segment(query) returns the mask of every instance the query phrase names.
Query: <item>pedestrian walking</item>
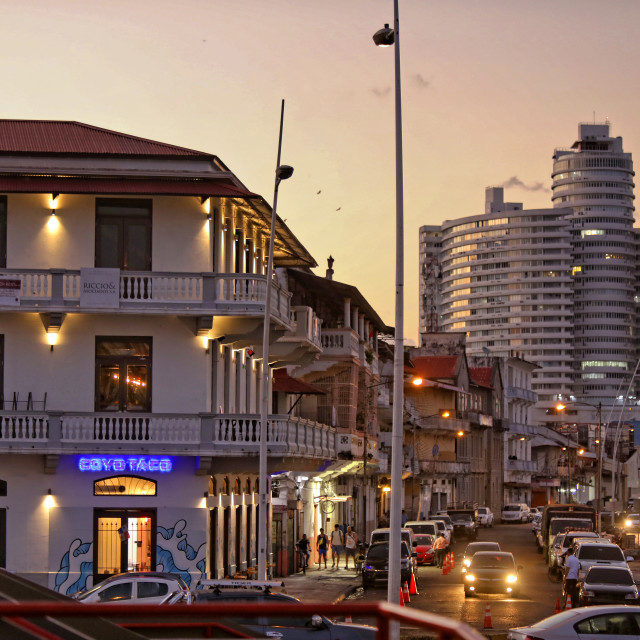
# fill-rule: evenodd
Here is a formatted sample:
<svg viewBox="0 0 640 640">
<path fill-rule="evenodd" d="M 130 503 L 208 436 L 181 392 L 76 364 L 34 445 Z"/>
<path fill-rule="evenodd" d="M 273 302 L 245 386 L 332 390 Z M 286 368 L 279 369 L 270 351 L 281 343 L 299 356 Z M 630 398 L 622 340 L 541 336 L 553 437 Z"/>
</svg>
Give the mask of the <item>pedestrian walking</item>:
<svg viewBox="0 0 640 640">
<path fill-rule="evenodd" d="M 443 533 L 440 533 L 434 543 L 433 548 L 435 552 L 435 559 L 438 567 L 443 568 L 444 561 L 446 554 L 446 550 L 448 546 L 446 539 Z"/>
<path fill-rule="evenodd" d="M 357 539 L 357 534 L 353 531 L 351 526 L 348 526 L 345 538 L 345 569 L 349 569 L 348 563 L 349 557 L 353 557 L 354 570 L 356 567 L 356 563 Z"/>
<path fill-rule="evenodd" d="M 566 553 L 564 568 L 564 587 L 565 605 L 566 607 L 567 596 L 571 595 L 571 603 L 573 607 L 578 606 L 578 599 L 579 591 L 577 585 L 580 567 L 580 561 L 575 557 L 573 548 L 570 546 Z"/>
<path fill-rule="evenodd" d="M 328 539 L 325 533 L 322 527 L 316 541 L 319 569 L 320 571 L 323 560 L 324 562 L 325 570 L 327 567 L 327 553 Z"/>
<path fill-rule="evenodd" d="M 343 550 L 344 538 L 342 531 L 340 529 L 338 524 L 336 524 L 330 538 L 332 555 L 332 567 L 339 569 L 340 556 Z"/>
<path fill-rule="evenodd" d="M 300 559 L 300 563 L 303 573 L 306 574 L 306 568 L 308 564 L 310 552 L 310 542 L 307 536 L 304 532 L 301 539 L 297 542 L 297 546 L 299 551 Z"/>
</svg>

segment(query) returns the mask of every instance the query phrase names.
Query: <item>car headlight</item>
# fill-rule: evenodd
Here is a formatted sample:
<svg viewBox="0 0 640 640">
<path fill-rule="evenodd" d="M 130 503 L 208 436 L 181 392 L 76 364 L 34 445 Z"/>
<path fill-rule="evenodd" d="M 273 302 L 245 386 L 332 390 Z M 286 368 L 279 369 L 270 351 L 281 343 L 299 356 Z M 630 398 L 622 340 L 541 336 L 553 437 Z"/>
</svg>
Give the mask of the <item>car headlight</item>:
<svg viewBox="0 0 640 640">
<path fill-rule="evenodd" d="M 633 523 L 632 522 L 631 520 L 626 520 L 625 523 L 625 527 L 631 527 Z"/>
<path fill-rule="evenodd" d="M 515 575 L 512 574 L 507 576 L 506 581 L 511 584 L 517 582 L 518 579 L 516 575 Z"/>
<path fill-rule="evenodd" d="M 476 581 L 475 580 L 475 576 L 472 574 L 467 574 L 466 576 L 465 574 L 465 579 L 470 582 Z"/>
<path fill-rule="evenodd" d="M 471 563 L 472 562 L 468 559 L 464 559 L 463 562 L 466 567 L 469 567 Z"/>
</svg>

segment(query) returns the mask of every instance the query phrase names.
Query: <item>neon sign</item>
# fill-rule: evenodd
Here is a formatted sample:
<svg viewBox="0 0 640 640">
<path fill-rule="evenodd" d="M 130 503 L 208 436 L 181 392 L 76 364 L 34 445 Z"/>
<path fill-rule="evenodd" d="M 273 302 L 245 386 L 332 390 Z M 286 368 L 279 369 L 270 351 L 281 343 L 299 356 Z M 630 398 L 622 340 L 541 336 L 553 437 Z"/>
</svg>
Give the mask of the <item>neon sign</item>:
<svg viewBox="0 0 640 640">
<path fill-rule="evenodd" d="M 170 458 L 163 458 L 143 456 L 91 456 L 78 458 L 78 468 L 80 471 L 97 472 L 156 472 L 167 473 L 171 471 L 173 466 Z"/>
</svg>

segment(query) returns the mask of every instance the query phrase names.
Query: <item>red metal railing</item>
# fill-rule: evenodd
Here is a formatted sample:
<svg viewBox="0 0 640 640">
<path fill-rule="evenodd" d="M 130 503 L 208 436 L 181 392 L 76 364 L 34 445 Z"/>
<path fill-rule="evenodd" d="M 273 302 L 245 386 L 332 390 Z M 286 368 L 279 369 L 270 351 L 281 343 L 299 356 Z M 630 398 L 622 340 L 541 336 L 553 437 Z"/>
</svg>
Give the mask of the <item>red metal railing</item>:
<svg viewBox="0 0 640 640">
<path fill-rule="evenodd" d="M 216 623 L 215 618 L 242 618 L 247 616 L 247 603 L 231 603 L 160 605 L 83 604 L 72 602 L 32 602 L 15 603 L 0 602 L 0 619 L 22 629 L 43 640 L 60 640 L 63 636 L 57 635 L 50 624 L 57 619 L 64 621 L 64 637 L 69 637 L 69 618 L 93 618 L 116 619 L 115 623 L 132 629 L 145 627 L 150 628 L 161 622 L 163 627 L 184 628 L 198 626 L 208 626 L 225 629 L 224 622 Z M 396 640 L 399 636 L 399 625 L 429 630 L 440 640 L 486 640 L 479 632 L 464 623 L 434 614 L 415 610 L 384 602 L 372 603 L 343 603 L 336 604 L 321 603 L 285 604 L 259 603 L 251 606 L 251 616 L 301 616 L 324 615 L 332 619 L 350 616 L 366 617 L 376 621 L 378 640 Z M 126 618 L 126 623 L 117 620 Z M 84 628 L 84 638 L 88 637 Z"/>
</svg>

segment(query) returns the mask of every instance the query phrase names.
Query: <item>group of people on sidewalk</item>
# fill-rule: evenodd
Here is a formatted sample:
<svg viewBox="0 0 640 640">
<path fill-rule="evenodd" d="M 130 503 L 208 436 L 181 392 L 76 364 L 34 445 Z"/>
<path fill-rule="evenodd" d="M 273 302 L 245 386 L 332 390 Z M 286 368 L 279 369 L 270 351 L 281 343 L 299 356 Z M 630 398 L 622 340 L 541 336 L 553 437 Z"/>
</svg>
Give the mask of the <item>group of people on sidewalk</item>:
<svg viewBox="0 0 640 640">
<path fill-rule="evenodd" d="M 322 569 L 322 564 L 324 561 L 324 569 L 328 568 L 327 563 L 327 556 L 329 549 L 331 550 L 332 568 L 339 569 L 341 554 L 345 556 L 345 569 L 349 569 L 349 557 L 353 558 L 353 568 L 356 569 L 356 559 L 358 540 L 357 535 L 349 525 L 344 533 L 337 523 L 332 531 L 329 535 L 325 534 L 324 529 L 321 528 L 316 540 L 316 549 L 318 556 L 318 569 Z M 311 542 L 303 532 L 301 539 L 297 543 L 298 552 L 305 557 L 306 566 L 308 566 L 309 559 L 311 552 Z"/>
</svg>

